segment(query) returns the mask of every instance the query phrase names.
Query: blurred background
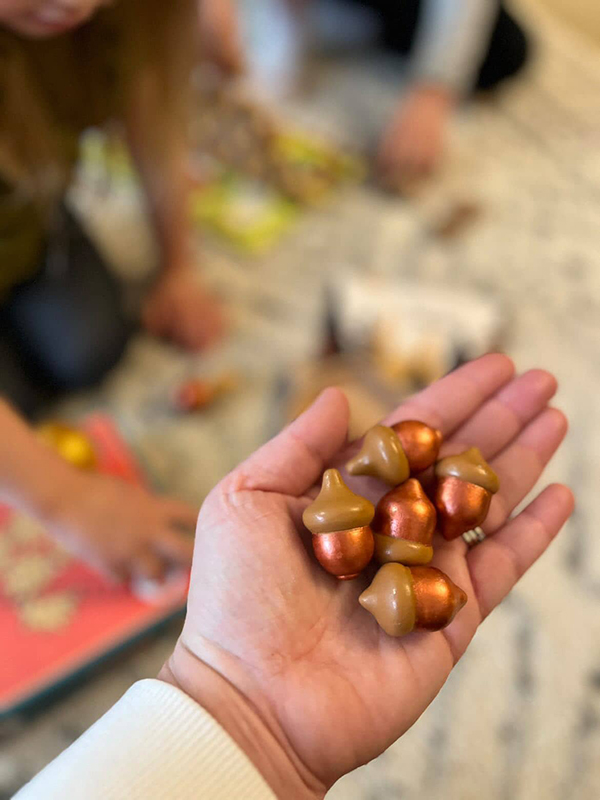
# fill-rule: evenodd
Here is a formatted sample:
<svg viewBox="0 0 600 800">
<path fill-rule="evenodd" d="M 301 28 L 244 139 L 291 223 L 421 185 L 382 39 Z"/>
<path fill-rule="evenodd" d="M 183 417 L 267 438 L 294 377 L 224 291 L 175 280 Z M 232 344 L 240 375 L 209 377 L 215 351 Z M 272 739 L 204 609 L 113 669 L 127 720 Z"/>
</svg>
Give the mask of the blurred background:
<svg viewBox="0 0 600 800">
<path fill-rule="evenodd" d="M 185 353 L 140 331 L 133 337 L 120 363 L 96 386 L 59 401 L 45 415 L 90 431 L 89 419 L 107 419 L 149 485 L 197 505 L 220 478 L 303 409 L 324 385 L 344 386 L 352 405 L 352 433 L 358 435 L 404 397 L 468 359 L 498 348 L 512 355 L 519 370 L 540 366 L 556 374 L 561 384 L 557 402 L 571 420 L 571 434 L 543 480 L 567 482 L 577 494 L 577 511 L 563 534 L 483 627 L 442 692 L 415 727 L 379 759 L 339 782 L 328 796 L 348 800 L 435 799 L 559 800 L 600 797 L 600 544 L 595 521 L 600 515 L 600 417 L 596 395 L 600 386 L 600 10 L 596 0 L 516 0 L 506 7 L 495 53 L 476 95 L 464 87 L 475 80 L 456 53 L 461 52 L 475 74 L 487 48 L 483 19 L 470 21 L 471 45 L 451 25 L 444 37 L 453 52 L 437 52 L 431 29 L 416 61 L 397 40 L 384 3 L 238 1 L 234 52 L 244 52 L 244 73 L 199 64 L 194 77 L 193 152 L 189 160 L 195 256 L 205 284 L 224 303 L 228 332 L 214 348 L 198 354 Z M 98 664 L 118 640 L 91 647 L 86 660 L 11 700 L 7 694 L 0 729 L 0 798 L 6 798 L 88 727 L 138 678 L 154 676 L 177 638 L 181 617 L 167 621 L 182 603 L 168 597 L 162 613 L 141 620 L 137 634 L 161 621 L 160 630 Z M 138 179 L 120 140 L 96 127 L 85 132 L 67 202 L 121 280 L 130 308 L 137 309 L 157 258 Z M 58 636 L 71 617 L 60 611 L 31 625 L 44 637 Z M 456 71 L 453 102 L 439 101 L 437 69 Z M 118 642 L 130 641 L 133 632 L 119 632 Z M 29 537 L 13 524 L 12 537 Z M 12 659 L 3 644 L 0 660 Z"/>
</svg>

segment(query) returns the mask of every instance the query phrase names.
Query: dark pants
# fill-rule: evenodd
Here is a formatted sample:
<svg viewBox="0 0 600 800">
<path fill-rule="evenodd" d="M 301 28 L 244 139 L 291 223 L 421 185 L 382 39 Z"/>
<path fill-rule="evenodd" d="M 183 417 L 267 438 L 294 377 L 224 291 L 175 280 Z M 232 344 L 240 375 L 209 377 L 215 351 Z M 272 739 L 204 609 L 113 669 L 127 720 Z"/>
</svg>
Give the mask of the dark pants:
<svg viewBox="0 0 600 800">
<path fill-rule="evenodd" d="M 489 90 L 519 72 L 528 60 L 530 46 L 524 31 L 517 22 L 506 10 L 500 0 L 487 0 L 498 5 L 498 13 L 484 58 L 480 66 L 474 89 Z M 403 54 L 410 54 L 415 40 L 420 16 L 425 0 L 352 0 L 371 8 L 378 12 L 382 20 L 384 41 L 389 48 Z"/>
<path fill-rule="evenodd" d="M 48 246 L 37 276 L 14 289 L 0 307 L 0 393 L 28 416 L 34 416 L 45 403 L 63 393 L 90 386 L 98 382 L 122 355 L 131 329 L 122 311 L 119 287 L 94 246 L 73 216 L 63 210 L 61 224 Z"/>
</svg>

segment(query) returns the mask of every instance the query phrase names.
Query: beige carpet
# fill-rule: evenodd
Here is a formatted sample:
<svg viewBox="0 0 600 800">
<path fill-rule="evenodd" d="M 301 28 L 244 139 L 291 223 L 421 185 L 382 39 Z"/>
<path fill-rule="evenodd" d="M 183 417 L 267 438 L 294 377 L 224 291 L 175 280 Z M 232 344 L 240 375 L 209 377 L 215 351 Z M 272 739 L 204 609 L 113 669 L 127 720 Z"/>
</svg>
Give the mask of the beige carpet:
<svg viewBox="0 0 600 800">
<path fill-rule="evenodd" d="M 222 473 L 281 424 L 277 377 L 309 353 L 314 341 L 310 331 L 320 309 L 324 279 L 343 269 L 396 276 L 399 282 L 418 279 L 425 286 L 471 289 L 502 303 L 510 324 L 508 348 L 520 369 L 539 365 L 555 371 L 562 383 L 558 402 L 571 417 L 570 440 L 544 479 L 568 481 L 578 496 L 578 510 L 568 529 L 502 607 L 486 622 L 442 693 L 414 728 L 378 760 L 344 779 L 330 794 L 338 800 L 592 800 L 600 798 L 600 516 L 600 165 L 600 60 L 595 50 L 562 24 L 538 17 L 531 20 L 541 42 L 538 59 L 527 78 L 490 104 L 469 108 L 457 123 L 451 156 L 431 203 L 466 194 L 480 198 L 485 212 L 473 233 L 447 245 L 424 236 L 429 206 L 394 202 L 366 188 L 347 193 L 321 212 L 308 215 L 276 251 L 255 263 L 229 257 L 209 246 L 205 271 L 228 294 L 235 323 L 233 339 L 206 363 L 175 355 L 166 347 L 140 336 L 119 369 L 95 393 L 70 404 L 73 411 L 97 405 L 111 410 L 159 483 L 190 500 L 199 498 Z M 135 678 L 155 675 L 177 632 L 173 629 L 153 644 L 129 655 L 32 720 L 18 721 L 7 731 L 0 755 L 0 797 L 7 796 L 99 716 Z M 315 117 L 328 116 L 330 130 L 358 130 L 358 123 L 388 110 L 396 89 L 369 63 L 360 71 L 339 66 L 323 78 L 321 95 L 311 100 Z M 163 402 L 171 382 L 185 372 L 214 366 L 242 367 L 250 378 L 241 396 L 198 420 L 178 420 L 165 413 Z M 127 238 L 126 199 L 119 204 L 113 220 Z M 353 109 L 340 107 L 339 97 L 353 98 Z M 105 217 L 104 228 L 116 230 Z"/>
<path fill-rule="evenodd" d="M 550 11 L 559 19 L 600 46 L 600 5 L 597 0 L 524 0 L 530 2 Z"/>
</svg>

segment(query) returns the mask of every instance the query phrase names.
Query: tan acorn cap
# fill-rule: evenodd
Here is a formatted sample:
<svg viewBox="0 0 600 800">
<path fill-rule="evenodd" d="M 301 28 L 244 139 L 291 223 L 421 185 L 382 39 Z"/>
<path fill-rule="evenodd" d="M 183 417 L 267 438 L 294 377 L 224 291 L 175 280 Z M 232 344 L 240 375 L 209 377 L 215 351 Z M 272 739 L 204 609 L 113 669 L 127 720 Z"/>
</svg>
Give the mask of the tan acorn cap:
<svg viewBox="0 0 600 800">
<path fill-rule="evenodd" d="M 337 469 L 327 469 L 323 476 L 321 491 L 313 503 L 306 508 L 303 514 L 303 521 L 305 525 L 313 534 L 328 533 L 368 526 L 372 521 L 375 511 L 373 504 L 366 499 L 352 492 L 345 484 L 340 473 Z"/>
<path fill-rule="evenodd" d="M 402 483 L 409 477 L 410 471 L 408 461 L 397 434 L 391 428 L 377 424 L 367 432 L 360 452 L 346 464 L 346 468 L 351 475 L 367 475 L 379 478 L 392 486 L 396 486 Z"/>
<path fill-rule="evenodd" d="M 494 494 L 498 491 L 500 486 L 498 477 L 486 461 L 477 447 L 473 447 L 460 454 L 446 457 L 437 462 L 434 473 L 439 477 L 455 477 L 481 487 Z"/>
<path fill-rule="evenodd" d="M 390 636 L 399 637 L 406 635 L 414 629 L 416 621 L 416 603 L 412 585 L 412 576 L 410 570 L 405 566 L 395 563 L 386 563 L 378 570 L 372 583 L 359 597 L 360 604 L 375 617 L 380 627 Z"/>
</svg>

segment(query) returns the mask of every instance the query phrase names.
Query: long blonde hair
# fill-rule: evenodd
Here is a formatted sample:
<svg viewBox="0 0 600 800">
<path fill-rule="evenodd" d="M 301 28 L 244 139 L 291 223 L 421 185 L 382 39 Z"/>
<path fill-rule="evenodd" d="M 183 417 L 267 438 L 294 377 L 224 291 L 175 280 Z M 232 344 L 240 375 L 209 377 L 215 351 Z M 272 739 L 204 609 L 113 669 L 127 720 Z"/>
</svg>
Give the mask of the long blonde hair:
<svg viewBox="0 0 600 800">
<path fill-rule="evenodd" d="M 0 179 L 18 189 L 20 193 L 46 207 L 61 196 L 65 189 L 75 160 L 78 135 L 84 128 L 114 119 L 124 119 L 136 92 L 145 91 L 152 109 L 150 115 L 149 146 L 160 150 L 167 127 L 184 125 L 190 85 L 190 74 L 196 53 L 197 0 L 119 0 L 115 6 L 99 10 L 92 20 L 69 34 L 42 42 L 26 40 L 0 26 Z"/>
</svg>

